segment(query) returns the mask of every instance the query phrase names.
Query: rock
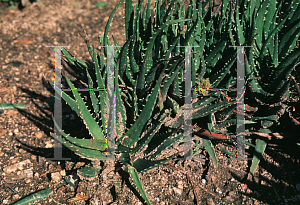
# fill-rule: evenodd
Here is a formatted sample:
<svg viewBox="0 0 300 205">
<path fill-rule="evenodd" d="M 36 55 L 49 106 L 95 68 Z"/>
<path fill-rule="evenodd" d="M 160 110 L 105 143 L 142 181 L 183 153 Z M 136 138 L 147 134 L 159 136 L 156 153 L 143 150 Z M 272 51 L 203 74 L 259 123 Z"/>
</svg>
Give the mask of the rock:
<svg viewBox="0 0 300 205">
<path fill-rule="evenodd" d="M 176 188 L 178 187 L 173 187 L 173 190 L 175 194 L 181 195 L 182 193 L 182 189 Z"/>
<path fill-rule="evenodd" d="M 3 204 L 10 204 L 10 201 L 5 199 L 5 200 L 2 201 Z"/>
<path fill-rule="evenodd" d="M 234 200 L 231 196 L 227 196 L 226 195 L 225 200 L 229 202 L 233 202 Z"/>
<path fill-rule="evenodd" d="M 60 172 L 61 176 L 66 176 L 66 171 L 65 170 L 61 170 Z"/>
<path fill-rule="evenodd" d="M 230 191 L 228 194 L 228 196 L 233 197 L 235 196 L 235 192 L 234 191 Z"/>
<path fill-rule="evenodd" d="M 28 164 L 29 166 L 31 162 L 28 158 L 27 160 L 22 161 L 18 163 L 8 166 L 4 168 L 3 169 L 4 172 L 9 173 L 14 172 L 18 170 L 23 170 L 25 166 L 26 167 Z"/>
<path fill-rule="evenodd" d="M 215 204 L 212 198 L 208 198 L 207 201 L 207 203 L 205 204 L 210 205 L 215 205 Z"/>
<path fill-rule="evenodd" d="M 188 197 L 189 199 L 194 200 L 194 192 L 192 188 L 189 192 Z"/>
<path fill-rule="evenodd" d="M 43 136 L 44 132 L 40 131 L 41 132 L 37 132 L 35 136 L 36 138 L 41 139 Z"/>
<path fill-rule="evenodd" d="M 54 172 L 56 173 L 51 173 L 51 178 L 54 182 L 58 182 L 61 181 L 62 177 L 60 173 L 61 172 Z"/>
</svg>

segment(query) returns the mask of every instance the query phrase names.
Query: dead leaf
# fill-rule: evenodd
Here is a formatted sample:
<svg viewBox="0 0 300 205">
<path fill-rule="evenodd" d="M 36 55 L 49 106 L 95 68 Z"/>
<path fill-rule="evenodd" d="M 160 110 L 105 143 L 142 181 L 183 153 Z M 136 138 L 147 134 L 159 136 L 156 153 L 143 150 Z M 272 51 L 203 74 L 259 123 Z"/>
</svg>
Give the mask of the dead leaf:
<svg viewBox="0 0 300 205">
<path fill-rule="evenodd" d="M 79 196 L 77 197 L 76 197 L 69 199 L 68 200 L 69 203 L 74 202 L 81 200 L 85 200 L 89 198 L 86 196 Z"/>
</svg>

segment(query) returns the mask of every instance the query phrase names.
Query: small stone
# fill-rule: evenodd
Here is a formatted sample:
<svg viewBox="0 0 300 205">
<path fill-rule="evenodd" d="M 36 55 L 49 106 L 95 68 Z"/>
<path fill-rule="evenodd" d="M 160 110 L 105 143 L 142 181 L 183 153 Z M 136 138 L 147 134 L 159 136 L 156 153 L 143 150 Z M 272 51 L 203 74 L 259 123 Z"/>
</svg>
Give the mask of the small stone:
<svg viewBox="0 0 300 205">
<path fill-rule="evenodd" d="M 222 194 L 222 191 L 218 188 L 215 190 L 220 194 Z"/>
<path fill-rule="evenodd" d="M 178 188 L 174 187 L 173 188 L 173 189 L 175 193 L 176 194 L 181 195 L 182 194 L 182 190 Z"/>
<path fill-rule="evenodd" d="M 25 151 L 27 150 L 21 149 L 20 148 L 19 153 L 23 154 L 27 152 Z"/>
<path fill-rule="evenodd" d="M 233 202 L 235 200 L 230 196 L 226 196 L 225 199 L 226 201 Z"/>
<path fill-rule="evenodd" d="M 62 176 L 66 176 L 66 171 L 65 170 L 61 170 L 60 173 Z"/>
<path fill-rule="evenodd" d="M 215 182 L 216 180 L 216 176 L 212 175 L 211 178 L 212 182 Z"/>
<path fill-rule="evenodd" d="M 21 160 L 20 159 L 19 157 L 16 158 L 12 157 L 11 159 L 10 157 L 10 162 L 13 164 L 17 163 Z"/>
<path fill-rule="evenodd" d="M 51 178 L 54 182 L 58 182 L 61 181 L 62 177 L 60 173 L 61 172 L 54 172 L 56 173 L 51 173 Z"/>
<path fill-rule="evenodd" d="M 18 194 L 14 194 L 16 195 L 13 195 L 12 199 L 13 197 L 13 200 L 16 200 L 20 198 L 20 195 Z"/>
<path fill-rule="evenodd" d="M 235 192 L 234 191 L 230 191 L 228 194 L 228 196 L 234 197 L 235 196 Z"/>
<path fill-rule="evenodd" d="M 247 194 L 251 194 L 253 192 L 249 189 L 247 189 L 246 192 Z"/>
<path fill-rule="evenodd" d="M 32 162 L 28 159 L 23 161 L 22 161 L 18 163 L 8 166 L 4 168 L 3 169 L 4 172 L 9 173 L 13 172 L 17 170 L 23 170 L 24 168 L 25 167 L 31 163 Z"/>
<path fill-rule="evenodd" d="M 36 138 L 41 139 L 43 136 L 44 132 L 40 131 L 41 132 L 37 132 L 35 136 Z"/>
<path fill-rule="evenodd" d="M 183 190 L 183 182 L 182 181 L 178 181 L 178 188 L 182 190 Z"/>
<path fill-rule="evenodd" d="M 259 201 L 254 199 L 254 205 L 259 205 L 260 204 Z"/>
<path fill-rule="evenodd" d="M 201 180 L 202 184 L 205 184 L 207 182 L 205 181 L 207 180 L 203 179 Z"/>
<path fill-rule="evenodd" d="M 33 172 L 32 168 L 30 168 L 25 170 L 19 171 L 18 170 L 17 175 L 19 175 L 23 177 L 29 178 L 33 178 Z"/>
<path fill-rule="evenodd" d="M 27 178 L 23 180 L 26 182 L 24 183 L 28 183 L 27 184 L 31 182 L 31 179 Z"/>
<path fill-rule="evenodd" d="M 45 148 L 53 148 L 54 146 L 51 141 L 47 141 L 45 142 L 46 144 Z"/>
<path fill-rule="evenodd" d="M 188 195 L 189 199 L 194 200 L 194 192 L 192 188 L 191 190 L 190 190 Z"/>
<path fill-rule="evenodd" d="M 10 201 L 5 199 L 5 200 L 2 201 L 3 204 L 10 204 Z"/>
<path fill-rule="evenodd" d="M 210 205 L 215 205 L 215 204 L 212 198 L 208 198 L 207 201 L 207 203 L 205 204 Z"/>
<path fill-rule="evenodd" d="M 38 160 L 37 159 L 37 156 L 33 155 L 31 155 L 31 159 L 34 161 Z"/>
</svg>

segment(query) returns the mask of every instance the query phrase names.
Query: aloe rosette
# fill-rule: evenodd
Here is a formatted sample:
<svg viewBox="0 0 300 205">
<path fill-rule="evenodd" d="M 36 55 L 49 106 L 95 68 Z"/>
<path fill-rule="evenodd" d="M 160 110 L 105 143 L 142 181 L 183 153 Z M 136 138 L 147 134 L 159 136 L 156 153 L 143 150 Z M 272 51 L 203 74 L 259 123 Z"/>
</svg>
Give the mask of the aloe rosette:
<svg viewBox="0 0 300 205">
<path fill-rule="evenodd" d="M 182 132 L 184 117 L 183 113 L 184 107 L 185 85 L 183 60 L 185 50 L 184 46 L 192 46 L 192 88 L 200 84 L 197 79 L 209 79 L 210 89 L 221 89 L 216 92 L 211 90 L 205 96 L 200 91 L 200 99 L 194 89 L 192 96 L 194 100 L 192 104 L 193 111 L 192 116 L 193 122 L 205 125 L 206 129 L 201 128 L 193 134 L 203 137 L 202 143 L 209 152 L 216 163 L 216 159 L 210 138 L 230 138 L 236 132 L 225 129 L 237 124 L 235 105 L 236 92 L 222 91 L 223 88 L 235 88 L 236 79 L 237 50 L 233 46 L 249 46 L 245 48 L 246 99 L 245 110 L 251 114 L 245 113 L 246 132 L 261 135 L 274 131 L 285 111 L 289 111 L 289 102 L 295 102 L 299 100 L 299 69 L 295 69 L 299 64 L 299 1 L 237 1 L 233 7 L 233 2 L 223 0 L 216 11 L 213 10 L 213 1 L 191 1 L 187 4 L 174 1 L 157 1 L 153 23 L 151 24 L 150 18 L 149 1 L 144 13 L 146 18 L 140 15 L 143 1 L 136 5 L 136 13 L 134 17 L 130 2 L 126 3 L 129 15 L 126 22 L 126 36 L 133 39 L 129 49 L 128 67 L 131 67 L 129 73 L 123 72 L 122 77 L 130 82 L 130 76 L 139 71 L 138 67 L 143 61 L 149 68 L 142 72 L 148 73 L 153 70 L 163 70 L 166 66 L 164 82 L 174 73 L 177 73 L 170 85 L 160 88 L 160 106 L 164 107 L 173 113 L 173 117 L 168 116 L 168 127 Z M 191 21 L 183 21 L 165 28 L 160 34 L 155 33 L 162 25 L 174 19 L 191 19 Z M 160 132 L 150 143 L 157 144 L 158 139 L 167 139 L 167 134 L 164 138 Z M 145 78 L 145 89 L 155 79 Z M 262 113 L 257 111 L 259 107 L 266 107 L 268 112 Z M 289 112 L 290 119 L 296 124 L 300 124 Z M 155 45 L 149 44 L 155 34 Z M 261 147 L 263 142 L 259 141 L 255 147 Z M 249 98 L 254 98 L 257 103 L 253 103 Z M 145 56 L 150 57 L 145 62 Z M 149 47 L 154 51 L 148 52 Z M 144 79 L 139 82 L 144 83 Z M 255 145 L 248 142 L 249 145 Z"/>
<path fill-rule="evenodd" d="M 118 3 L 109 18 L 103 35 L 99 39 L 102 46 L 100 56 L 85 38 L 93 63 L 92 65 L 74 57 L 64 49 L 61 49 L 69 65 L 85 78 L 93 110 L 89 110 L 82 98 L 70 80 L 66 77 L 67 82 L 72 91 L 74 98 L 62 92 L 62 97 L 83 120 L 93 139 L 78 139 L 67 134 L 60 129 L 63 138 L 56 138 L 78 155 L 94 160 L 105 158 L 107 132 L 106 119 L 116 126 L 116 153 L 121 155 L 120 159 L 132 177 L 145 201 L 150 204 L 139 178 L 138 174 L 164 163 L 176 156 L 163 157 L 162 153 L 177 142 L 181 142 L 184 138 L 183 128 L 184 116 L 185 81 L 184 76 L 185 46 L 191 46 L 192 72 L 192 112 L 193 136 L 202 137 L 193 139 L 196 146 L 193 147 L 193 155 L 204 147 L 213 158 L 213 162 L 217 164 L 213 142 L 219 140 L 235 141 L 235 132 L 226 128 L 236 124 L 236 93 L 224 89 L 235 89 L 237 55 L 235 45 L 250 45 L 254 47 L 245 49 L 246 97 L 253 94 L 258 104 L 247 103 L 245 109 L 255 113 L 258 106 L 267 105 L 274 106 L 268 115 L 260 116 L 244 115 L 248 118 L 244 122 L 248 132 L 260 122 L 259 132 L 270 130 L 279 120 L 281 111 L 287 107 L 286 103 L 291 96 L 289 90 L 296 88 L 299 81 L 299 69 L 294 69 L 299 60 L 299 7 L 296 1 L 292 1 L 291 5 L 287 5 L 285 1 L 238 1 L 234 8 L 231 1 L 223 0 L 216 11 L 213 10 L 213 1 L 199 1 L 191 0 L 189 4 L 184 4 L 179 1 L 156 1 L 154 18 L 151 19 L 150 0 L 142 12 L 143 0 L 137 3 L 134 12 L 131 0 L 125 0 L 125 21 L 126 41 L 122 48 L 116 47 L 113 61 L 115 69 L 115 104 L 116 121 L 107 116 L 107 108 L 112 105 L 107 96 L 109 89 L 104 83 L 109 69 L 103 58 L 110 55 L 105 46 L 112 46 L 108 40 L 108 31 L 113 16 L 122 1 Z M 265 149 L 265 142 L 261 140 L 256 143 L 256 151 L 262 155 Z M 203 84 L 211 89 L 218 89 L 198 93 L 196 88 L 200 88 Z M 134 154 L 139 154 L 143 149 L 145 157 L 133 159 Z M 251 172 L 255 170 L 260 159 L 254 159 Z M 231 156 L 223 147 L 219 146 L 222 151 Z M 100 89 L 98 96 L 92 89 Z M 291 85 L 291 75 L 294 79 L 295 85 Z M 120 46 L 114 38 L 114 46 Z M 261 22 L 265 17 L 266 21 Z"/>
<path fill-rule="evenodd" d="M 107 109 L 112 105 L 107 96 L 109 89 L 105 84 L 105 79 L 108 74 L 108 67 L 104 62 L 104 54 L 107 58 L 109 51 L 102 49 L 102 53 L 100 56 L 90 44 L 87 38 L 83 38 L 86 42 L 94 64 L 92 65 L 72 56 L 69 52 L 64 49 L 62 51 L 68 64 L 84 77 L 86 82 L 85 86 L 90 89 L 89 94 L 90 101 L 93 109 L 89 110 L 85 102 L 71 81 L 65 76 L 66 82 L 72 91 L 74 98 L 64 92 L 57 87 L 54 88 L 63 93 L 62 97 L 65 101 L 77 114 L 83 121 L 92 138 L 93 139 L 81 139 L 71 136 L 58 127 L 54 118 L 55 125 L 63 137 L 59 137 L 52 133 L 53 137 L 82 157 L 94 160 L 104 159 L 107 146 L 106 142 L 108 133 L 106 130 L 106 121 L 111 119 L 111 125 L 116 124 L 116 143 L 115 154 L 121 154 L 120 159 L 126 167 L 125 171 L 130 173 L 137 187 L 147 203 L 151 204 L 139 179 L 138 173 L 143 172 L 164 163 L 171 159 L 176 155 L 158 159 L 146 158 L 139 158 L 133 161 L 132 156 L 136 153 L 140 152 L 149 142 L 153 136 L 160 128 L 165 118 L 168 114 L 163 107 L 158 106 L 158 97 L 161 87 L 169 83 L 175 77 L 163 82 L 164 70 L 157 71 L 153 71 L 145 73 L 149 64 L 147 59 L 142 63 L 138 72 L 131 76 L 127 61 L 128 50 L 132 38 L 128 39 L 120 51 L 115 53 L 115 59 L 113 59 L 116 67 L 114 77 L 115 83 L 115 96 L 116 102 L 115 106 L 116 118 L 115 122 L 107 114 Z M 99 41 L 105 46 L 110 45 L 107 39 L 107 34 L 110 22 L 114 13 L 122 1 L 116 7 L 109 18 L 104 35 Z M 172 24 L 187 20 L 174 20 L 163 25 L 161 29 L 158 29 L 154 35 L 160 33 L 162 29 Z M 147 88 L 142 87 L 145 76 L 152 79 Z M 176 131 L 171 131 L 169 136 L 173 135 L 172 142 L 181 139 L 183 136 L 175 136 Z M 167 149 L 171 143 L 167 140 L 158 151 L 161 152 Z M 130 81 L 119 77 L 124 73 L 130 74 Z M 151 51 L 155 38 L 154 36 L 148 45 Z M 101 89 L 98 95 L 94 92 L 94 88 Z M 90 166 L 86 172 L 95 170 Z M 143 97 L 139 97 L 142 93 Z"/>
</svg>

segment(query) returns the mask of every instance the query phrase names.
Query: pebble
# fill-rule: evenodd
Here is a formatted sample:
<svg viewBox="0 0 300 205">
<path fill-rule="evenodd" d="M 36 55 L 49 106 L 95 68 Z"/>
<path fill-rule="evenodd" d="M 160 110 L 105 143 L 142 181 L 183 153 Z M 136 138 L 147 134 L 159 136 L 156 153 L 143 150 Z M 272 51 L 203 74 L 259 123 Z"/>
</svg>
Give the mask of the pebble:
<svg viewBox="0 0 300 205">
<path fill-rule="evenodd" d="M 181 195 L 182 194 L 182 190 L 178 188 L 174 187 L 173 188 L 173 189 L 175 193 L 176 194 Z"/>
<path fill-rule="evenodd" d="M 230 191 L 228 194 L 228 196 L 233 197 L 235 196 L 235 192 L 234 191 Z"/>
<path fill-rule="evenodd" d="M 191 190 L 190 190 L 188 195 L 189 199 L 194 200 L 194 193 L 192 188 Z"/>
<path fill-rule="evenodd" d="M 65 170 L 61 170 L 60 172 L 61 176 L 66 176 L 66 171 Z"/>
<path fill-rule="evenodd" d="M 43 136 L 44 132 L 40 131 L 41 132 L 36 133 L 35 137 L 39 139 L 41 139 Z"/>
<path fill-rule="evenodd" d="M 23 170 L 24 168 L 25 167 L 31 163 L 32 162 L 28 159 L 23 161 L 22 161 L 18 163 L 8 166 L 4 168 L 3 169 L 4 172 L 9 173 L 19 170 Z"/>
<path fill-rule="evenodd" d="M 16 195 L 13 195 L 12 199 L 13 197 L 13 200 L 16 200 L 20 198 L 20 195 L 18 194 L 14 194 Z"/>
<path fill-rule="evenodd" d="M 10 201 L 5 199 L 5 200 L 2 201 L 3 204 L 10 204 Z"/>
<path fill-rule="evenodd" d="M 62 177 L 60 173 L 61 172 L 54 172 L 56 173 L 51 173 L 51 178 L 54 182 L 58 182 L 61 181 Z"/>
<path fill-rule="evenodd" d="M 222 194 L 222 192 L 219 187 L 218 189 L 217 187 L 216 192 L 219 192 L 217 193 Z"/>
<path fill-rule="evenodd" d="M 178 181 L 178 188 L 182 190 L 183 190 L 183 182 L 182 181 Z"/>
<path fill-rule="evenodd" d="M 27 182 L 27 184 L 31 182 L 31 179 L 30 178 L 25 178 L 24 180 L 26 184 Z"/>
<path fill-rule="evenodd" d="M 207 205 L 215 205 L 215 204 L 212 198 L 208 198 L 210 199 L 207 199 Z"/>
<path fill-rule="evenodd" d="M 230 196 L 226 196 L 225 199 L 226 201 L 230 201 L 231 202 L 235 200 Z"/>
</svg>

